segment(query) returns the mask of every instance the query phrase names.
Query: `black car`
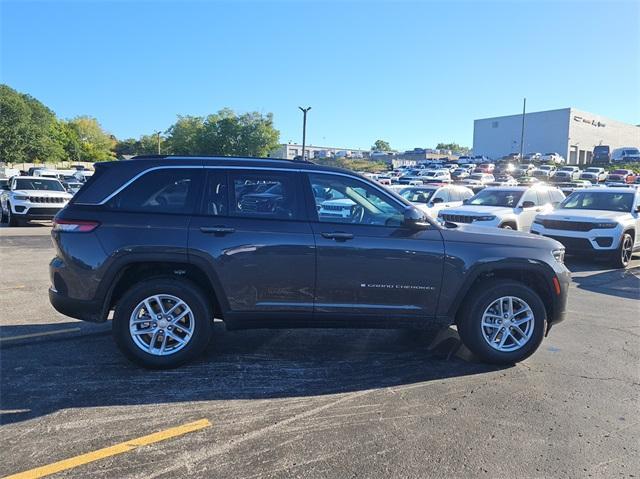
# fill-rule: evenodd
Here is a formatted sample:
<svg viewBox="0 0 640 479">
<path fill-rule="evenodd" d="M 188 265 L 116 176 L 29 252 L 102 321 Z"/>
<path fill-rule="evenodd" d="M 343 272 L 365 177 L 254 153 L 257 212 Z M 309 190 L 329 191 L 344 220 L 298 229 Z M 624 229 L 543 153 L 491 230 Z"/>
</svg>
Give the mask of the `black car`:
<svg viewBox="0 0 640 479">
<path fill-rule="evenodd" d="M 444 328 L 455 323 L 463 342 L 484 361 L 513 364 L 533 354 L 552 325 L 564 320 L 570 275 L 563 264 L 564 249 L 559 242 L 539 236 L 434 222 L 400 196 L 353 172 L 306 162 L 269 159 L 191 157 L 142 157 L 131 160 L 97 164 L 95 173 L 55 219 L 52 235 L 57 254 L 50 264 L 51 282 L 50 301 L 60 313 L 87 321 L 104 322 L 113 314 L 113 335 L 124 355 L 148 368 L 172 368 L 201 355 L 210 340 L 214 318 L 222 319 L 228 329 L 284 327 Z"/>
</svg>

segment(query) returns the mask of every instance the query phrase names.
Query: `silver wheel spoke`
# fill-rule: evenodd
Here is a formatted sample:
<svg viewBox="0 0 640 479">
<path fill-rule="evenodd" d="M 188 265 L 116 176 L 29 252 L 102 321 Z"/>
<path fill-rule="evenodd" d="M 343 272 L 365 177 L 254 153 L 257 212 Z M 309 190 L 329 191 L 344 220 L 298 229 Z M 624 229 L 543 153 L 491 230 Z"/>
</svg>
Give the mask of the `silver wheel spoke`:
<svg viewBox="0 0 640 479">
<path fill-rule="evenodd" d="M 486 341 L 492 348 L 502 352 L 511 352 L 519 350 L 532 339 L 535 323 L 534 315 L 529 305 L 522 299 L 515 296 L 505 296 L 496 299 L 486 308 L 481 320 L 481 333 Z"/>
<path fill-rule="evenodd" d="M 167 294 L 157 294 L 148 297 L 141 301 L 132 312 L 129 321 L 129 330 L 131 338 L 136 346 L 145 352 L 154 356 L 165 356 L 173 354 L 187 346 L 191 340 L 195 329 L 195 320 L 194 315 L 188 304 L 180 298 Z M 181 311 L 175 318 L 170 317 L 177 311 Z"/>
</svg>

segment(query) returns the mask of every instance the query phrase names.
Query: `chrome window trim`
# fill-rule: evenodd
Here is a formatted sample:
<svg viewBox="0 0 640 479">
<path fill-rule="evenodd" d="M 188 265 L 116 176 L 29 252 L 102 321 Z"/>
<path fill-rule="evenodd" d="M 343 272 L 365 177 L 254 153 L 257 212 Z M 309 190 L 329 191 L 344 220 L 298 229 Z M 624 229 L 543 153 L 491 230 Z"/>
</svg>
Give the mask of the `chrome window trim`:
<svg viewBox="0 0 640 479">
<path fill-rule="evenodd" d="M 79 205 L 103 205 L 140 178 L 148 173 L 159 170 L 166 169 L 214 169 L 237 170 L 249 170 L 270 171 L 302 173 L 324 174 L 341 176 L 353 179 L 374 187 L 377 190 L 403 208 L 405 210 L 408 206 L 390 194 L 382 187 L 372 182 L 368 182 L 356 175 L 339 172 L 318 170 L 307 169 L 268 167 L 238 166 L 218 165 L 208 166 L 186 165 L 167 165 L 165 166 L 158 166 L 146 169 L 137 174 L 122 185 L 98 203 L 75 203 Z"/>
</svg>

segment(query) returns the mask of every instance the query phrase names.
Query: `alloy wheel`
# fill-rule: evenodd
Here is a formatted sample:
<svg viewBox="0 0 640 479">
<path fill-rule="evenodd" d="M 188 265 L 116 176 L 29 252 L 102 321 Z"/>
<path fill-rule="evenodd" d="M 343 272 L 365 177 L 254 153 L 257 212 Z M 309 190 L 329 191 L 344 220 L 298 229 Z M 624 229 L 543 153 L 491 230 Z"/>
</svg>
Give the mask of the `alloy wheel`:
<svg viewBox="0 0 640 479">
<path fill-rule="evenodd" d="M 193 336 L 195 325 L 195 320 L 193 312 L 186 302 L 176 296 L 165 294 L 158 294 L 144 299 L 134 308 L 129 321 L 129 331 L 134 344 L 143 351 L 154 356 L 165 356 L 173 354 L 181 350 L 189 343 Z"/>
<path fill-rule="evenodd" d="M 532 337 L 535 323 L 532 309 L 525 301 L 520 298 L 512 296 L 505 296 L 497 299 L 488 306 L 483 314 L 481 323 L 482 335 L 486 342 L 493 348 L 501 352 L 512 352 L 520 349 L 527 344 Z"/>
</svg>

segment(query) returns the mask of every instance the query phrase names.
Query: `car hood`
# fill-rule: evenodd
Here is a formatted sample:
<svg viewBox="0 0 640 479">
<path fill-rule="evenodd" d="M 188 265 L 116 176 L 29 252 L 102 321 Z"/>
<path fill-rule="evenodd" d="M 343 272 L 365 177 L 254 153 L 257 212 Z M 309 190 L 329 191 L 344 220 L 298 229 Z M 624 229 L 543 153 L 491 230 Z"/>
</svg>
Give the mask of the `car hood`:
<svg viewBox="0 0 640 479">
<path fill-rule="evenodd" d="M 448 208 L 444 211 L 448 214 L 459 215 L 481 216 L 492 215 L 502 215 L 515 212 L 513 208 L 480 205 L 466 205 L 461 207 L 455 208 Z"/>
<path fill-rule="evenodd" d="M 595 177 L 601 174 L 602 173 L 588 172 L 583 172 L 581 175 L 581 177 Z"/>
<path fill-rule="evenodd" d="M 616 211 L 590 210 L 566 209 L 560 208 L 552 212 L 544 214 L 538 214 L 538 218 L 566 221 L 594 221 L 594 222 L 606 220 L 618 220 L 627 217 L 631 218 L 631 213 L 620 212 Z"/>
<path fill-rule="evenodd" d="M 544 248 L 550 251 L 556 249 L 563 248 L 563 245 L 557 241 L 543 236 L 517 231 L 482 227 L 469 224 L 462 224 L 454 228 L 443 228 L 442 234 L 445 241 L 453 241 L 493 245 L 518 246 L 530 248 Z"/>
<path fill-rule="evenodd" d="M 13 193 L 17 195 L 29 196 L 48 197 L 61 197 L 69 199 L 72 197 L 67 192 L 59 191 L 61 192 L 56 191 L 42 190 L 14 190 Z"/>
</svg>

